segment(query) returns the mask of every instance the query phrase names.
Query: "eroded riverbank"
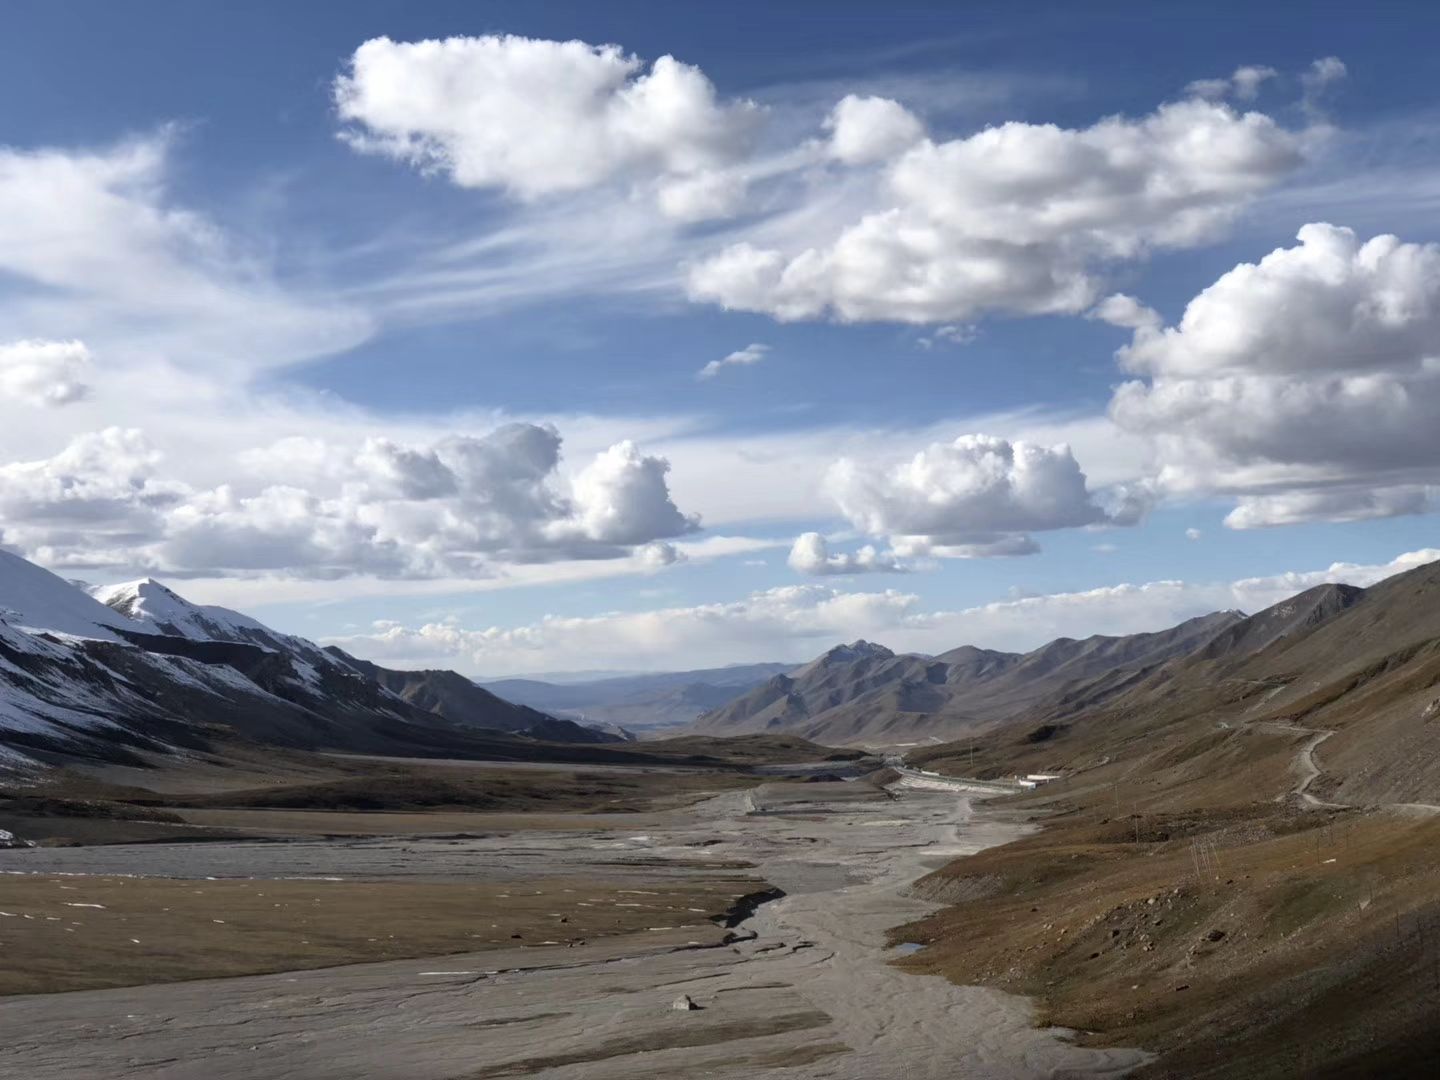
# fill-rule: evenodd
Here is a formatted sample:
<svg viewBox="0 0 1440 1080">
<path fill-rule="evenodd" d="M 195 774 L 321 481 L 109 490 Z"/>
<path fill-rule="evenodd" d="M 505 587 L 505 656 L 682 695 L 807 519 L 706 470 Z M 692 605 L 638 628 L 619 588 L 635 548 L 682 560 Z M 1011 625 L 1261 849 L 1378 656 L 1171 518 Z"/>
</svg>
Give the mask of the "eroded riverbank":
<svg viewBox="0 0 1440 1080">
<path fill-rule="evenodd" d="M 519 948 L 284 974 L 5 1000 L 0 1013 L 0 1073 L 39 1078 L 90 1077 L 238 1080 L 255 1078 L 419 1080 L 531 1076 L 565 1080 L 633 1080 L 644 1077 L 1000 1078 L 1118 1076 L 1145 1059 L 1138 1051 L 1076 1048 L 1061 1033 L 1033 1028 L 1033 1008 L 1022 998 L 900 971 L 888 964 L 885 931 L 930 909 L 904 893 L 910 881 L 951 859 L 1015 837 L 1018 827 L 977 819 L 955 795 L 908 790 L 893 798 L 857 798 L 854 785 L 775 786 L 723 795 L 636 831 L 534 832 L 469 839 L 367 841 L 350 871 L 497 879 L 536 871 L 601 880 L 613 872 L 704 876 L 703 865 L 753 864 L 750 872 L 784 890 L 786 897 L 761 907 L 726 944 L 713 926 L 688 926 L 678 912 L 637 934 L 581 944 Z M 222 861 L 235 876 L 263 877 L 297 865 L 291 844 L 207 845 L 203 859 Z M 185 852 L 110 848 L 106 855 L 144 874 L 146 858 L 164 859 L 167 874 Z M 80 852 L 30 852 L 30 870 L 59 870 Z M 305 861 L 315 868 L 347 861 L 317 847 Z M 670 1008 L 682 994 L 701 1006 L 692 1012 Z"/>
</svg>

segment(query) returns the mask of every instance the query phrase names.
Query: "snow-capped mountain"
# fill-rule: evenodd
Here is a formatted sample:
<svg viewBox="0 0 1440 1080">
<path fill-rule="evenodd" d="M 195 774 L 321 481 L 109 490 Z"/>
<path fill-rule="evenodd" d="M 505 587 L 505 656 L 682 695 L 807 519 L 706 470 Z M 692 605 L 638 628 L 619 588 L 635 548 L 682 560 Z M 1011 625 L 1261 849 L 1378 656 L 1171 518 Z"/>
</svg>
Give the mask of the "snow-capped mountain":
<svg viewBox="0 0 1440 1080">
<path fill-rule="evenodd" d="M 133 628 L 132 621 L 98 601 L 81 588 L 10 552 L 0 549 L 0 620 L 19 630 L 44 630 L 56 635 L 65 635 L 111 641 L 122 640 L 116 631 Z"/>
<path fill-rule="evenodd" d="M 447 698 L 443 712 L 415 689 L 433 684 L 440 673 L 391 672 L 293 635 L 282 634 L 245 615 L 222 608 L 194 605 L 163 585 L 149 580 L 87 591 L 11 553 L 0 550 L 0 766 L 86 759 L 142 761 L 151 755 L 201 749 L 232 739 L 294 747 L 428 755 L 485 753 L 500 756 L 528 756 L 517 737 L 531 731 L 548 740 L 607 741 L 603 735 L 502 700 L 458 677 L 474 692 Z"/>
<path fill-rule="evenodd" d="M 257 620 L 223 607 L 192 604 L 159 582 L 148 578 L 134 582 L 89 588 L 90 596 L 127 618 L 131 629 L 158 635 L 181 637 L 198 640 L 248 641 L 255 644 L 272 645 L 279 636 Z"/>
<path fill-rule="evenodd" d="M 199 643 L 216 642 L 245 645 L 288 657 L 298 678 L 308 686 L 317 688 L 328 674 L 351 679 L 359 673 L 353 661 L 337 650 L 327 650 L 299 636 L 279 633 L 251 617 L 223 607 L 195 605 L 161 583 L 149 578 L 138 581 L 88 589 L 92 597 L 128 621 L 120 632 L 126 641 L 145 644 L 165 653 L 176 649 L 175 640 Z M 151 638 L 173 639 L 169 644 L 147 640 Z"/>
<path fill-rule="evenodd" d="M 307 686 L 320 688 L 328 681 L 359 678 L 376 684 L 405 703 L 464 726 L 527 734 L 570 742 L 611 742 L 620 738 L 567 720 L 557 720 L 540 711 L 507 702 L 453 671 L 395 671 L 355 658 L 334 647 L 321 647 L 302 637 L 280 633 L 244 614 L 223 607 L 195 605 L 157 581 L 148 579 L 92 589 L 92 596 L 129 618 L 143 634 L 201 642 L 223 642 L 251 645 L 289 657 L 297 673 Z M 140 640 L 132 629 L 126 639 Z M 151 648 L 166 648 L 151 642 Z"/>
</svg>

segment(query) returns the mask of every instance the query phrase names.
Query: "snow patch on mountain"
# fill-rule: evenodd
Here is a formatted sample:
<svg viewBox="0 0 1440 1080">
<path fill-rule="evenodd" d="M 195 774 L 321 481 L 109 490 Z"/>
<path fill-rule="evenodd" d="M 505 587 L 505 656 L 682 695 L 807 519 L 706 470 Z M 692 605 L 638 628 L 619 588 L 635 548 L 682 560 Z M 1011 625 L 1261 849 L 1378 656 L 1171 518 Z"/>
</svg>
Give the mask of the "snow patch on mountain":
<svg viewBox="0 0 1440 1080">
<path fill-rule="evenodd" d="M 503 701 L 452 672 L 396 673 L 293 635 L 278 633 L 252 617 L 225 608 L 194 604 L 152 579 L 98 587 L 65 580 L 4 550 L 0 552 L 0 769 L 26 768 L 65 758 L 132 762 L 152 754 L 183 755 L 231 732 L 240 738 L 291 746 L 352 749 L 362 752 L 463 751 L 474 744 L 471 732 L 489 732 L 488 739 L 534 730 L 546 741 L 588 741 L 577 727 Z M 458 680 L 469 693 L 439 692 Z"/>
<path fill-rule="evenodd" d="M 135 631 L 157 635 L 183 637 L 192 640 L 216 640 L 257 643 L 256 638 L 272 639 L 281 637 L 259 621 L 227 608 L 193 604 L 159 582 L 148 578 L 137 581 L 91 588 L 93 599 L 128 619 Z"/>
<path fill-rule="evenodd" d="M 77 677 L 69 648 L 0 620 L 0 731 L 67 739 L 74 728 L 91 729 L 115 726 L 104 712 L 112 703 L 85 681 Z M 11 750 L 9 755 L 29 760 L 17 751 Z"/>
<path fill-rule="evenodd" d="M 81 638 L 115 641 L 123 640 L 117 631 L 134 628 L 130 620 L 70 583 L 8 551 L 0 549 L 0 618 L 10 625 L 24 630 L 69 635 Z"/>
</svg>

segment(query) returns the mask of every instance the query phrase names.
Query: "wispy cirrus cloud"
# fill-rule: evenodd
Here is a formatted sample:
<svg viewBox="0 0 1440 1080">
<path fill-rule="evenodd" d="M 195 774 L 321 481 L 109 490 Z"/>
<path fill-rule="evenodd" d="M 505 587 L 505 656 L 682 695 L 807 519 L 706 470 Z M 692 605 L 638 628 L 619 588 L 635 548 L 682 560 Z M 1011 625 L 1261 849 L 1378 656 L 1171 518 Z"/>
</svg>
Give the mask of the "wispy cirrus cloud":
<svg viewBox="0 0 1440 1080">
<path fill-rule="evenodd" d="M 303 360 L 353 347 L 374 332 L 374 318 L 364 311 L 278 278 L 259 246 L 249 247 L 203 214 L 174 203 L 168 192 L 170 158 L 179 135 L 170 128 L 93 150 L 0 148 L 0 270 L 11 277 L 11 287 L 0 291 L 0 339 L 81 340 L 96 353 L 169 356 L 175 363 L 209 367 L 224 364 L 249 370 Z"/>
<path fill-rule="evenodd" d="M 696 374 L 696 378 L 700 380 L 712 379 L 728 367 L 741 366 L 753 366 L 765 359 L 771 350 L 771 346 L 760 343 L 752 343 L 739 350 L 734 351 L 720 359 L 707 362 Z"/>
</svg>

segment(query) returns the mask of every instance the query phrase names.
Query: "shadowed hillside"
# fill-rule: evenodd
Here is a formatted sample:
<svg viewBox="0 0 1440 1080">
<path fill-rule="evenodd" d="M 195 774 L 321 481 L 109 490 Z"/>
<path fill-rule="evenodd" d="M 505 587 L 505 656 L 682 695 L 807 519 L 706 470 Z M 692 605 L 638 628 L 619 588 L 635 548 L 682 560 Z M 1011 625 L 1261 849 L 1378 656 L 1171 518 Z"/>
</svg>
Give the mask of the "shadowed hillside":
<svg viewBox="0 0 1440 1080">
<path fill-rule="evenodd" d="M 1139 1074 L 1146 1077 L 1348 1077 L 1430 1075 L 1440 1019 L 1440 866 L 1433 856 L 1440 837 L 1440 565 L 1432 563 L 1365 589 L 1320 586 L 1231 625 L 1190 655 L 1174 659 L 1096 707 L 1063 717 L 1037 712 L 971 743 L 916 748 L 907 760 L 926 769 L 983 777 L 1051 771 L 1062 779 L 1001 803 L 1047 824 L 1037 835 L 947 866 L 916 887 L 952 906 L 896 934 L 931 946 L 906 965 L 1038 996 L 1052 1021 L 1086 1031 L 1098 1042 L 1154 1047 L 1164 1056 Z"/>
</svg>

